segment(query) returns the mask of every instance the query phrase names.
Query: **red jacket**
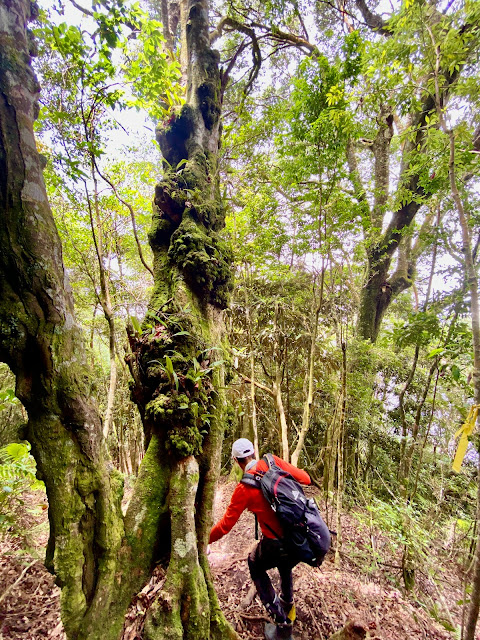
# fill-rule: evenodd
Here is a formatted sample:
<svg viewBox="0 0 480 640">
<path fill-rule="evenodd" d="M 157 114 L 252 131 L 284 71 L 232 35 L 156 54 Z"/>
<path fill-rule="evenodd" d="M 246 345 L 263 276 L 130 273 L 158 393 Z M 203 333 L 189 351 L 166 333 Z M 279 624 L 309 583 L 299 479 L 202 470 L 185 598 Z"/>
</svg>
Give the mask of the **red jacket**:
<svg viewBox="0 0 480 640">
<path fill-rule="evenodd" d="M 277 517 L 262 493 L 261 489 L 246 485 L 240 482 L 236 487 L 232 495 L 230 503 L 223 517 L 211 530 L 209 544 L 217 541 L 232 529 L 246 508 L 257 516 L 263 535 L 268 538 L 276 537 L 269 527 L 282 538 L 283 532 Z M 277 457 L 273 456 L 277 465 L 290 474 L 299 482 L 308 486 L 311 482 L 309 475 L 305 472 Z M 266 461 L 261 460 L 246 472 L 254 474 L 256 469 L 263 471 L 269 470 Z"/>
</svg>

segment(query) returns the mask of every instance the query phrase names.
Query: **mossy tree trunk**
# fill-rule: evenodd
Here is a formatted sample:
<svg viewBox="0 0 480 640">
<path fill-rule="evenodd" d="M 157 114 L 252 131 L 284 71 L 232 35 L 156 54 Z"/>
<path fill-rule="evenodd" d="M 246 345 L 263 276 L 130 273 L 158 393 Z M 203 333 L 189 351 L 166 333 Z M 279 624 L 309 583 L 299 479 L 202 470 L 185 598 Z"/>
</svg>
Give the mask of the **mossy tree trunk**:
<svg viewBox="0 0 480 640">
<path fill-rule="evenodd" d="M 146 321 L 143 333 L 129 335 L 133 350 L 129 364 L 134 376 L 132 391 L 142 414 L 148 446 L 126 516 L 121 515 L 122 484 L 105 459 L 101 417 L 91 399 L 91 374 L 87 366 L 80 331 L 74 319 L 72 295 L 63 267 L 61 247 L 45 191 L 41 164 L 33 134 L 39 88 L 30 65 L 30 44 L 26 26 L 34 7 L 29 0 L 9 0 L 0 5 L 0 237 L 0 356 L 16 374 L 17 394 L 29 413 L 27 435 L 48 493 L 50 529 L 47 560 L 62 589 L 62 617 L 69 639 L 107 640 L 121 637 L 124 615 L 133 595 L 147 582 L 156 563 L 165 563 L 166 579 L 145 628 L 145 638 L 174 637 L 201 640 L 237 637 L 220 612 L 205 554 L 223 434 L 224 397 L 223 332 L 222 314 L 230 284 L 230 260 L 218 233 L 223 226 L 223 211 L 219 196 L 217 162 L 221 97 L 217 55 L 209 48 L 206 4 L 183 5 L 182 17 L 188 76 L 187 103 L 158 134 L 164 156 L 170 167 L 157 190 L 151 241 L 154 252 L 156 286 L 151 305 L 156 312 Z"/>
<path fill-rule="evenodd" d="M 91 390 L 80 330 L 74 319 L 72 294 L 63 268 L 61 245 L 49 206 L 43 181 L 41 160 L 37 152 L 33 132 L 33 123 L 38 113 L 38 85 L 30 65 L 31 44 L 26 27 L 34 8 L 28 0 L 11 0 L 0 5 L 0 208 L 2 219 L 0 230 L 0 358 L 8 364 L 16 376 L 16 393 L 28 412 L 28 423 L 25 435 L 31 443 L 40 477 L 45 481 L 49 502 L 50 536 L 47 551 L 47 564 L 56 574 L 58 584 L 62 587 L 63 620 L 69 637 L 76 637 L 80 628 L 88 626 L 88 618 L 110 598 L 113 588 L 115 562 L 123 531 L 120 508 L 121 484 L 115 475 L 108 473 L 103 458 L 102 422 L 96 407 L 90 402 Z"/>
<path fill-rule="evenodd" d="M 199 639 L 237 637 L 222 616 L 213 588 L 205 553 L 210 527 L 215 482 L 217 478 L 225 415 L 225 341 L 223 315 L 231 285 L 231 255 L 220 233 L 224 226 L 224 211 L 219 188 L 218 153 L 220 142 L 221 83 L 218 54 L 210 48 L 208 28 L 208 2 L 190 0 L 182 4 L 180 17 L 183 71 L 186 79 L 186 102 L 168 121 L 158 126 L 157 137 L 164 160 L 164 175 L 155 192 L 153 221 L 149 238 L 154 257 L 155 288 L 141 333 L 130 331 L 131 353 L 130 366 L 134 380 L 133 395 L 143 417 L 147 440 L 152 437 L 163 443 L 159 463 L 167 477 L 168 491 L 165 504 L 169 518 L 170 536 L 162 548 L 169 557 L 165 583 L 149 615 L 144 636 L 149 639 L 180 638 Z"/>
</svg>

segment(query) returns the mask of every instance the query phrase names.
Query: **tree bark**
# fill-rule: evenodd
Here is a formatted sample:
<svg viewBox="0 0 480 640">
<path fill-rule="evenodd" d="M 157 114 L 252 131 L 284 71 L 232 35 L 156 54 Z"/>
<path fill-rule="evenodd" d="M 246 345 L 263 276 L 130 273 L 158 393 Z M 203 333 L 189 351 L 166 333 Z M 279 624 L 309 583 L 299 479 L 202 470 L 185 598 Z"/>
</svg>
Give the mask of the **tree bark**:
<svg viewBox="0 0 480 640">
<path fill-rule="evenodd" d="M 223 314 L 231 288 L 231 255 L 219 232 L 224 227 L 224 210 L 219 190 L 218 153 L 220 138 L 221 85 L 218 54 L 209 47 L 207 1 L 187 0 L 181 4 L 182 58 L 186 80 L 186 103 L 157 129 L 157 137 L 164 160 L 164 176 L 155 191 L 153 220 L 149 238 L 154 257 L 154 289 L 150 304 L 153 313 L 146 319 L 141 334 L 129 333 L 132 352 L 130 364 L 134 379 L 133 395 L 143 418 L 147 441 L 156 438 L 162 447 L 157 459 L 168 486 L 165 505 L 169 523 L 169 546 L 161 549 L 169 554 L 166 581 L 149 615 L 144 636 L 149 639 L 182 638 L 193 640 L 236 638 L 236 634 L 221 614 L 205 554 L 210 529 L 214 490 L 219 470 L 226 404 L 224 395 L 225 379 L 224 353 L 226 347 Z"/>
<path fill-rule="evenodd" d="M 313 404 L 314 378 L 315 355 L 316 349 L 316 344 L 318 329 L 318 324 L 322 300 L 313 312 L 312 331 L 308 365 L 305 383 L 305 398 L 302 419 L 302 423 L 296 447 L 291 457 L 291 463 L 298 467 L 298 460 L 303 448 L 305 440 L 310 424 L 311 408 Z M 323 271 L 322 276 L 323 279 Z"/>
<path fill-rule="evenodd" d="M 33 133 L 39 88 L 31 68 L 27 24 L 34 6 L 27 0 L 9 0 L 0 7 L 0 208 L 2 212 L 0 270 L 0 355 L 16 375 L 16 393 L 29 413 L 28 438 L 49 498 L 50 536 L 46 558 L 62 590 L 62 618 L 69 640 L 116 640 L 122 632 L 125 612 L 134 594 L 144 586 L 156 562 L 164 562 L 168 578 L 148 620 L 145 638 L 167 638 L 160 621 L 167 621 L 173 636 L 197 640 L 238 638 L 220 611 L 205 554 L 210 527 L 214 488 L 219 469 L 225 410 L 225 373 L 219 349 L 223 340 L 222 312 L 230 289 L 230 256 L 218 234 L 225 221 L 219 193 L 216 155 L 219 147 L 221 94 L 217 54 L 208 47 L 207 3 L 185 2 L 183 28 L 188 75 L 187 102 L 158 134 L 164 156 L 171 166 L 157 191 L 150 241 L 155 253 L 155 288 L 152 300 L 156 318 L 147 319 L 142 333 L 129 335 L 134 350 L 128 361 L 134 376 L 133 393 L 144 421 L 147 447 L 126 516 L 121 515 L 122 483 L 106 462 L 101 418 L 92 401 L 81 333 L 75 321 L 70 288 L 63 268 L 61 246 L 48 203 Z M 168 609 L 174 601 L 186 604 Z"/>
<path fill-rule="evenodd" d="M 38 85 L 30 66 L 31 44 L 26 27 L 35 7 L 25 0 L 13 0 L 0 8 L 0 209 L 4 218 L 0 229 L 0 242 L 4 249 L 0 257 L 0 355 L 16 375 L 16 393 L 28 412 L 27 435 L 37 462 L 38 473 L 45 483 L 49 501 L 50 535 L 47 550 L 47 564 L 56 574 L 58 583 L 62 588 L 63 622 L 69 638 L 78 637 L 101 603 L 110 601 L 115 575 L 111 570 L 119 547 L 123 529 L 120 507 L 121 483 L 115 474 L 109 474 L 105 465 L 101 419 L 90 399 L 91 393 L 81 333 L 74 319 L 71 290 L 63 268 L 61 247 L 48 202 L 43 181 L 41 162 L 35 146 L 33 123 L 38 113 Z"/>
</svg>

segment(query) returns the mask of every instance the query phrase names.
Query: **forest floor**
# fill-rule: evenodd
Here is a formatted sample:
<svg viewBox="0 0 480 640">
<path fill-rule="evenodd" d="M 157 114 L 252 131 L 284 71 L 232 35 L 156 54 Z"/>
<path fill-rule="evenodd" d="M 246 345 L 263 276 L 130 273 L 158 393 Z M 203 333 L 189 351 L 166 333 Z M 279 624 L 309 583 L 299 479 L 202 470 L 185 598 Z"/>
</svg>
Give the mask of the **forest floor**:
<svg viewBox="0 0 480 640">
<path fill-rule="evenodd" d="M 458 637 L 439 623 L 458 627 L 461 619 L 461 575 L 450 564 L 449 570 L 440 568 L 435 582 L 422 573 L 418 577 L 415 591 L 406 595 L 393 583 L 398 580 L 399 559 L 387 555 L 388 541 L 376 532 L 374 544 L 385 552 L 381 564 L 373 566 L 367 559 L 372 542 L 371 531 L 352 515 L 344 515 L 342 519 L 344 546 L 341 569 L 335 566 L 333 553 L 329 553 L 321 568 L 317 569 L 302 564 L 293 569 L 297 615 L 294 634 L 295 640 L 323 640 L 350 620 L 358 621 L 370 629 L 370 637 L 380 640 L 407 640 L 420 639 L 451 640 Z M 48 529 L 43 496 L 31 494 L 26 500 L 24 525 L 30 547 L 28 554 L 21 548 L 18 538 L 0 540 L 0 640 L 20 639 L 27 640 L 66 640 L 59 614 L 59 590 L 42 562 Z M 262 640 L 264 623 L 268 620 L 251 584 L 246 559 L 249 551 L 255 544 L 253 515 L 244 513 L 232 531 L 212 546 L 209 558 L 218 594 L 226 616 L 244 640 Z M 135 640 L 148 603 L 160 587 L 163 577 L 158 571 L 136 600 L 126 619 L 123 640 Z M 215 502 L 215 521 L 221 517 L 230 499 L 235 484 L 222 480 L 219 484 Z M 275 583 L 276 571 L 271 572 Z M 334 521 L 328 525 L 335 529 Z"/>
</svg>

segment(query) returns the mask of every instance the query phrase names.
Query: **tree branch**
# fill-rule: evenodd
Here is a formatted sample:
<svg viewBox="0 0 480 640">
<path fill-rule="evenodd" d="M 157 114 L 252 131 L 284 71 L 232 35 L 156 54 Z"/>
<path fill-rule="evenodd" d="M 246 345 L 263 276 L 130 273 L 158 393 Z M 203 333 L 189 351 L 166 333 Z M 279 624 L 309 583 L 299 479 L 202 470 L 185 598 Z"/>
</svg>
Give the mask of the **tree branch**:
<svg viewBox="0 0 480 640">
<path fill-rule="evenodd" d="M 255 386 L 264 391 L 272 397 L 275 397 L 274 391 L 256 380 L 254 380 L 253 383 Z M 250 383 L 248 384 L 252 384 L 252 380 L 243 374 L 239 372 L 238 373 L 238 374 L 244 381 Z"/>
<path fill-rule="evenodd" d="M 99 176 L 110 186 L 119 202 L 125 206 L 129 211 L 132 223 L 132 226 L 137 247 L 140 259 L 143 265 L 150 273 L 154 277 L 153 271 L 149 265 L 145 261 L 141 247 L 141 244 L 138 235 L 136 225 L 136 221 L 134 212 L 133 207 L 120 196 L 115 186 L 109 178 L 99 170 L 96 159 L 94 159 L 95 168 Z"/>
<path fill-rule="evenodd" d="M 371 12 L 366 3 L 365 0 L 355 0 L 355 3 L 366 23 L 368 27 L 369 27 L 376 32 L 388 37 L 392 35 L 388 27 L 386 22 L 378 15 Z"/>
<path fill-rule="evenodd" d="M 93 12 L 85 8 L 80 5 L 74 0 L 70 0 L 71 4 L 78 10 L 85 15 L 86 15 L 93 18 L 94 16 Z"/>
<path fill-rule="evenodd" d="M 220 38 L 224 30 L 237 31 L 248 35 L 252 43 L 252 50 L 253 66 L 250 72 L 245 89 L 246 94 L 257 77 L 262 63 L 262 58 L 257 36 L 254 29 L 231 17 L 226 16 L 221 18 L 215 30 L 210 35 L 210 44 L 212 44 L 219 38 Z M 228 72 L 232 69 L 232 64 L 230 64 L 227 70 Z M 234 59 L 238 58 L 238 53 L 234 55 Z M 222 85 L 228 81 L 228 77 L 224 83 L 222 79 Z M 246 47 L 241 44 L 242 50 Z"/>
</svg>

